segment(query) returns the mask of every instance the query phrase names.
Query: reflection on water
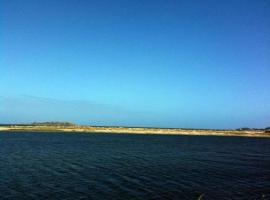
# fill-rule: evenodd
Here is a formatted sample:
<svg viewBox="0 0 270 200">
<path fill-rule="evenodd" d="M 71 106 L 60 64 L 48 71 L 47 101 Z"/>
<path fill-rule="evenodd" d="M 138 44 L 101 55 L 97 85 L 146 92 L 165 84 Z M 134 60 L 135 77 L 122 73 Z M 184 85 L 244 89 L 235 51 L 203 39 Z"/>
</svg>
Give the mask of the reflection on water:
<svg viewBox="0 0 270 200">
<path fill-rule="evenodd" d="M 203 199 L 270 199 L 270 139 L 258 138 L 219 137 L 197 136 L 119 135 L 43 133 L 0 133 L 0 193 L 1 199 L 90 199 L 196 199 L 203 193 Z"/>
</svg>

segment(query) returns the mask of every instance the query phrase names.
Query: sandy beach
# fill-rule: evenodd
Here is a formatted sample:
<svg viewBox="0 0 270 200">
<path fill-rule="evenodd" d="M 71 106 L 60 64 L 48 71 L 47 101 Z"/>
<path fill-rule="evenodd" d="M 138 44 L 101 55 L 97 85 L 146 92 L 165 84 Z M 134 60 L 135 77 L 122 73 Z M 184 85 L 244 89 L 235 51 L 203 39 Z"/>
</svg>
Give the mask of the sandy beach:
<svg viewBox="0 0 270 200">
<path fill-rule="evenodd" d="M 82 126 L 34 126 L 16 125 L 14 126 L 4 126 L 0 127 L 0 131 L 15 132 L 65 132 L 91 133 L 99 133 L 122 134 L 142 134 L 165 135 L 196 135 L 219 136 L 230 136 L 253 137 L 270 137 L 270 133 L 262 130 L 250 130 L 246 131 L 230 130 L 195 130 L 197 129 L 191 130 L 184 129 L 154 128 L 140 128 L 118 127 L 104 127 Z"/>
</svg>

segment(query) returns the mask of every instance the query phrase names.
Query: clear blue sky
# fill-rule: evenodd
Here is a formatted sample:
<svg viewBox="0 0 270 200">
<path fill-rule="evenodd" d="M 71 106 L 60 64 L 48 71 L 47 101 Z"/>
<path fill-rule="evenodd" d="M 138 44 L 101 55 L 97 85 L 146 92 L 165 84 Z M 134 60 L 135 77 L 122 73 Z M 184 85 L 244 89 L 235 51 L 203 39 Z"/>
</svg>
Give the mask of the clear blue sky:
<svg viewBox="0 0 270 200">
<path fill-rule="evenodd" d="M 66 120 L 82 124 L 140 126 L 214 128 L 261 127 L 270 126 L 270 0 L 232 0 L 216 1 L 200 0 L 196 1 L 186 0 L 113 0 L 0 0 L 0 23 L 1 27 L 0 38 L 0 123 L 12 123 L 55 120 L 60 121 Z"/>
</svg>

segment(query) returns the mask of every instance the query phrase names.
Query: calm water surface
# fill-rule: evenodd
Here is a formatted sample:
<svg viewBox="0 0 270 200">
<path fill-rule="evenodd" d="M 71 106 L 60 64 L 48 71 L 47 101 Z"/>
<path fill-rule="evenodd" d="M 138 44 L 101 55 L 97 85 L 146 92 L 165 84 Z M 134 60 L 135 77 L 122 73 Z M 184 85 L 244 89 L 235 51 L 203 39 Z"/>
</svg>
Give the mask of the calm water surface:
<svg viewBox="0 0 270 200">
<path fill-rule="evenodd" d="M 204 194 L 203 199 L 270 199 L 270 139 L 256 138 L 221 137 L 195 136 L 162 136 L 144 135 L 74 134 L 52 133 L 0 133 L 0 199 L 38 200 L 57 199 L 121 199 L 125 200 L 132 199 L 197 199 L 199 195 Z"/>
</svg>

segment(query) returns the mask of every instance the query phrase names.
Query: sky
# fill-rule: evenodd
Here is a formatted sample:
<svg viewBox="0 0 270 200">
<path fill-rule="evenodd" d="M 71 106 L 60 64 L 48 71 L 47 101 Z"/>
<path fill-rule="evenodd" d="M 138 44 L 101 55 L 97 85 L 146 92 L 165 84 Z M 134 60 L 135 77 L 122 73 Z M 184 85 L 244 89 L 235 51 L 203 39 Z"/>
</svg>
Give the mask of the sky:
<svg viewBox="0 0 270 200">
<path fill-rule="evenodd" d="M 270 0 L 223 0 L 218 1 L 200 0 L 61 0 L 0 0 L 0 123 L 27 123 L 37 121 L 69 121 L 80 124 L 91 125 L 140 126 L 198 128 L 217 128 L 226 129 L 244 127 L 263 127 L 270 126 Z"/>
</svg>

